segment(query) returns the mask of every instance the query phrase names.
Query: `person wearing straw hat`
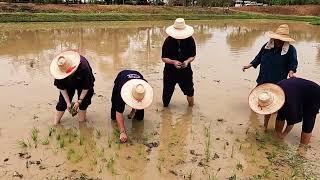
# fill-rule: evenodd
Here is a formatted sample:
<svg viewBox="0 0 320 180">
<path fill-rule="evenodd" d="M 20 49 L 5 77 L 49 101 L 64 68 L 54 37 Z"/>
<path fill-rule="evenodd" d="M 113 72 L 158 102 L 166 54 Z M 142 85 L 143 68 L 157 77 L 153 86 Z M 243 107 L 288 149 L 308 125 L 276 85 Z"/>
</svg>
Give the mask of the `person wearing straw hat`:
<svg viewBox="0 0 320 180">
<path fill-rule="evenodd" d="M 294 73 L 296 72 L 298 64 L 296 50 L 294 46 L 289 43 L 296 41 L 290 37 L 289 32 L 289 28 L 287 24 L 284 24 L 279 26 L 275 32 L 268 32 L 267 35 L 270 39 L 261 49 L 259 53 L 249 65 L 243 66 L 242 70 L 244 71 L 252 67 L 257 68 L 260 64 L 260 69 L 258 77 L 256 81 L 258 85 L 265 83 L 273 83 L 275 84 L 284 79 L 294 77 Z M 267 115 L 264 117 L 266 122 L 270 119 L 270 115 Z"/>
<path fill-rule="evenodd" d="M 265 83 L 276 83 L 288 77 L 294 77 L 294 73 L 296 72 L 298 64 L 296 50 L 294 46 L 289 43 L 296 41 L 290 37 L 289 32 L 289 28 L 287 24 L 284 24 L 279 26 L 275 32 L 268 32 L 267 35 L 270 39 L 261 49 L 259 53 L 249 65 L 243 66 L 242 70 L 244 71 L 252 67 L 257 68 L 260 64 L 260 69 L 259 74 L 257 80 L 258 85 Z"/>
<path fill-rule="evenodd" d="M 184 18 L 179 18 L 175 20 L 173 25 L 166 28 L 166 32 L 168 35 L 162 47 L 162 60 L 165 64 L 163 75 L 163 93 L 162 98 L 164 107 L 168 106 L 171 100 L 177 82 L 183 92 L 187 96 L 187 100 L 190 106 L 193 106 L 194 102 L 194 95 L 193 72 L 191 66 L 191 62 L 193 62 L 195 58 L 196 54 L 196 47 L 194 39 L 192 36 L 195 30 L 190 26 L 185 24 Z"/>
<path fill-rule="evenodd" d="M 123 113 L 125 109 L 126 104 L 132 108 L 131 112 L 128 116 L 129 119 L 144 120 L 144 109 L 150 106 L 153 100 L 153 89 L 138 71 L 130 70 L 122 70 L 117 76 L 114 82 L 114 86 L 113 88 L 111 100 L 112 104 L 111 111 L 111 119 L 117 121 L 118 127 L 120 131 L 120 136 L 119 138 L 122 143 L 126 142 L 128 137 L 127 136 L 124 120 Z"/>
<path fill-rule="evenodd" d="M 81 122 L 85 121 L 86 115 L 86 110 L 91 103 L 91 99 L 94 93 L 94 83 L 95 79 L 90 65 L 86 58 L 82 56 L 77 52 L 72 50 L 68 50 L 61 53 L 54 58 L 51 63 L 50 67 L 50 71 L 52 75 L 55 79 L 54 84 L 60 91 L 59 100 L 56 106 L 56 111 L 54 119 L 54 124 L 59 124 L 62 117 L 64 113 L 67 109 L 73 116 L 78 113 L 80 123 Z M 77 90 L 78 97 L 76 101 L 72 104 L 72 99 L 75 93 Z"/>
<path fill-rule="evenodd" d="M 278 111 L 275 128 L 278 137 L 282 139 L 292 130 L 293 126 L 297 123 L 302 122 L 302 130 L 300 142 L 302 144 L 308 144 L 310 140 L 315 123 L 316 117 L 319 111 L 320 105 L 320 86 L 314 82 L 300 78 L 294 78 L 287 79 L 283 80 L 276 84 L 268 83 L 260 85 L 253 89 L 249 96 L 249 105 L 253 111 L 259 114 L 268 115 L 274 113 Z M 268 125 L 269 119 L 265 122 L 265 127 L 269 126 Z M 285 120 L 287 124 L 284 129 Z"/>
</svg>

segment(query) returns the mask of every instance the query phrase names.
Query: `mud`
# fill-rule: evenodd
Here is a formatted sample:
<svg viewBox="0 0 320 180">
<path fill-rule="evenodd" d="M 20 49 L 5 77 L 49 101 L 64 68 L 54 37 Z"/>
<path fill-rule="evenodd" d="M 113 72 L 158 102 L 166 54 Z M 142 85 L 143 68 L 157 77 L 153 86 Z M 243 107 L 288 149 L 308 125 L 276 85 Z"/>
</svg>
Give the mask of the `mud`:
<svg viewBox="0 0 320 180">
<path fill-rule="evenodd" d="M 125 22 L 73 23 L 9 24 L 0 24 L 0 66 L 1 70 L 0 89 L 0 112 L 1 116 L 0 127 L 0 179 L 224 179 L 319 179 L 320 153 L 319 115 L 310 146 L 299 148 L 301 124 L 297 125 L 283 142 L 274 138 L 274 123 L 270 124 L 269 130 L 266 134 L 261 127 L 263 118 L 251 112 L 247 104 L 247 96 L 251 89 L 256 86 L 255 81 L 258 71 L 252 69 L 245 73 L 241 71 L 242 65 L 247 64 L 258 52 L 261 47 L 268 39 L 264 36 L 264 32 L 275 29 L 282 21 L 257 21 L 225 20 L 223 21 L 204 21 L 190 22 L 195 28 L 195 38 L 197 42 L 197 57 L 193 65 L 196 94 L 196 105 L 192 108 L 187 107 L 186 99 L 178 88 L 168 109 L 163 109 L 161 101 L 163 64 L 160 59 L 162 43 L 165 37 L 165 28 L 172 22 Z M 49 65 L 52 58 L 62 50 L 71 48 L 76 49 L 88 58 L 94 70 L 96 81 L 93 102 L 88 111 L 88 122 L 80 123 L 67 112 L 60 126 L 52 127 L 53 112 L 58 98 L 58 91 L 53 85 L 53 80 L 49 73 Z M 130 139 L 127 144 L 118 144 L 118 132 L 115 128 L 115 123 L 110 120 L 110 98 L 114 79 L 119 71 L 127 68 L 135 69 L 141 72 L 154 88 L 155 92 L 154 103 L 146 112 L 144 121 L 126 120 L 127 128 Z M 299 67 L 297 75 L 320 83 L 320 50 L 318 46 L 320 39 L 320 27 L 293 22 L 289 24 L 292 35 L 297 40 L 294 44 L 298 51 Z"/>
</svg>

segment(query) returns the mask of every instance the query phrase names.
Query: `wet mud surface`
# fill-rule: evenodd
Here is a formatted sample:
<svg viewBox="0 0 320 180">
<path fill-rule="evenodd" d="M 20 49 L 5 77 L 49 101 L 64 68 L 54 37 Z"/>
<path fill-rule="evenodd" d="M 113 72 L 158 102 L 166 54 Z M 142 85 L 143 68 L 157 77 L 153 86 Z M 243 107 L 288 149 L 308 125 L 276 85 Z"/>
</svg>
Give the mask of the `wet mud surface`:
<svg viewBox="0 0 320 180">
<path fill-rule="evenodd" d="M 250 91 L 256 84 L 257 70 L 252 69 L 245 73 L 241 71 L 242 65 L 249 63 L 267 40 L 264 33 L 275 28 L 283 22 L 273 21 L 223 20 L 225 21 L 203 21 L 191 22 L 195 29 L 195 37 L 197 45 L 197 58 L 193 64 L 196 106 L 188 108 L 186 99 L 177 87 L 169 108 L 162 108 L 161 96 L 162 90 L 162 72 L 164 64 L 160 60 L 162 43 L 166 36 L 164 30 L 172 22 L 128 22 L 9 24 L 0 24 L 0 66 L 1 70 L 0 89 L 0 145 L 0 179 L 211 179 L 319 179 L 320 146 L 319 119 L 318 115 L 310 147 L 299 148 L 301 124 L 295 126 L 293 131 L 283 142 L 274 138 L 274 115 L 267 133 L 262 130 L 263 117 L 252 113 L 247 104 L 247 98 Z M 89 59 L 96 77 L 95 92 L 92 105 L 88 108 L 88 122 L 80 123 L 67 112 L 58 127 L 52 126 L 53 113 L 58 97 L 58 90 L 54 87 L 52 78 L 49 73 L 49 65 L 52 58 L 62 50 L 71 48 L 76 49 Z M 118 132 L 110 118 L 110 99 L 114 79 L 119 71 L 126 68 L 135 69 L 141 72 L 154 88 L 155 96 L 153 105 L 146 110 L 145 121 L 126 120 L 129 142 L 125 144 L 118 144 Z M 290 22 L 291 34 L 298 41 L 293 45 L 297 48 L 299 65 L 297 75 L 320 83 L 320 27 L 302 23 Z"/>
</svg>

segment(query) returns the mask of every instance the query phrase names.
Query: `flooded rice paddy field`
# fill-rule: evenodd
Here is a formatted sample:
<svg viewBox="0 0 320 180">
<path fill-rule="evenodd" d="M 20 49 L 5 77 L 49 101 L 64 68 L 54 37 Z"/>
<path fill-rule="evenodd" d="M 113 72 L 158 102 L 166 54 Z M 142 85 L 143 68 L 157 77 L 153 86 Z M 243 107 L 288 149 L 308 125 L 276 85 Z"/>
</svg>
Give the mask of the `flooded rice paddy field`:
<svg viewBox="0 0 320 180">
<path fill-rule="evenodd" d="M 263 117 L 252 113 L 247 103 L 247 98 L 250 91 L 256 85 L 255 80 L 259 71 L 252 69 L 243 74 L 241 67 L 251 61 L 264 43 L 268 40 L 264 34 L 268 31 L 276 29 L 283 21 L 220 20 L 218 21 L 200 21 L 188 22 L 195 27 L 195 37 L 197 45 L 197 57 L 193 64 L 196 107 L 188 108 L 185 98 L 178 88 L 168 109 L 163 109 L 161 100 L 162 86 L 162 72 L 164 65 L 160 59 L 162 44 L 166 36 L 164 30 L 172 22 L 116 22 L 0 24 L 0 112 L 1 116 L 0 127 L 0 179 L 180 179 L 320 179 L 320 116 L 318 116 L 310 148 L 298 148 L 302 124 L 297 125 L 284 141 L 274 140 L 274 126 L 272 122 L 267 133 L 261 128 Z M 94 70 L 96 79 L 95 88 L 96 94 L 88 111 L 88 122 L 80 124 L 67 113 L 59 127 L 51 126 L 54 111 L 58 96 L 58 91 L 53 84 L 53 79 L 49 73 L 49 65 L 54 56 L 61 51 L 70 48 L 75 49 L 88 58 Z M 129 68 L 140 71 L 154 88 L 155 94 L 154 104 L 146 111 L 145 121 L 126 120 L 127 128 L 130 139 L 126 144 L 118 144 L 118 133 L 115 129 L 115 125 L 110 119 L 110 99 L 114 78 L 120 70 Z M 298 22 L 289 22 L 291 33 L 296 40 L 294 44 L 298 53 L 299 67 L 297 75 L 320 83 L 320 27 Z"/>
</svg>

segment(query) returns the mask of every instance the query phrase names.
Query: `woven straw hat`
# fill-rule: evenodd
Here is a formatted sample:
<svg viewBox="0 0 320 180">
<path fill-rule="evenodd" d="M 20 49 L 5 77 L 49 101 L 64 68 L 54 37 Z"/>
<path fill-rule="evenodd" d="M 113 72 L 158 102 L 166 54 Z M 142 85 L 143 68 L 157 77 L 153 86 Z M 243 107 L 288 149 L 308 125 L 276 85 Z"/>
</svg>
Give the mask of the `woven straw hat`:
<svg viewBox="0 0 320 180">
<path fill-rule="evenodd" d="M 131 79 L 124 84 L 121 89 L 121 96 L 123 100 L 126 104 L 134 109 L 135 109 L 139 110 L 144 109 L 151 105 L 151 104 L 153 100 L 153 90 L 151 86 L 144 80 L 140 79 Z"/>
<path fill-rule="evenodd" d="M 174 24 L 166 28 L 166 33 L 170 36 L 176 39 L 185 39 L 193 35 L 194 31 L 193 27 L 190 26 L 185 24 L 185 20 L 182 18 L 177 18 L 174 23 Z"/>
<path fill-rule="evenodd" d="M 78 52 L 71 50 L 67 51 L 65 51 L 56 56 L 52 61 L 50 67 L 50 71 L 52 75 L 55 79 L 63 79 L 69 76 L 76 71 L 80 63 L 80 55 Z"/>
<path fill-rule="evenodd" d="M 281 87 L 277 85 L 269 83 L 267 83 L 258 86 L 252 90 L 249 96 L 249 105 L 252 110 L 257 113 L 265 115 L 274 113 L 278 111 L 284 104 L 285 100 L 285 96 L 284 92 Z"/>
<path fill-rule="evenodd" d="M 278 39 L 285 42 L 292 42 L 296 41 L 294 39 L 290 37 L 289 32 L 289 26 L 286 24 L 282 24 L 284 25 L 281 25 L 277 28 L 275 32 L 270 31 L 270 32 L 267 33 L 267 36 L 270 38 L 274 39 Z"/>
</svg>

